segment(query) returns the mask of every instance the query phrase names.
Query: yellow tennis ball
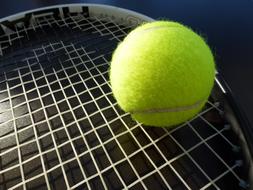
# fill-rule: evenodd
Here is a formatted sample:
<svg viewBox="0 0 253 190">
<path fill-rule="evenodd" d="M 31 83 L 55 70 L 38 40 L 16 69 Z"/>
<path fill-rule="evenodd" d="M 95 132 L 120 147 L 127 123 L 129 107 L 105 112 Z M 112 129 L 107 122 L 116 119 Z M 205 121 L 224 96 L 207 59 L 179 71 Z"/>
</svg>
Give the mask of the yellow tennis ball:
<svg viewBox="0 0 253 190">
<path fill-rule="evenodd" d="M 215 67 L 213 55 L 209 47 L 201 37 L 190 29 L 176 22 L 161 21 L 157 21 L 142 25 L 134 30 L 119 44 L 114 53 L 112 58 L 110 72 L 110 80 L 113 94 L 121 108 L 126 112 L 130 112 L 133 118 L 144 124 L 152 126 L 171 126 L 179 124 L 195 116 L 204 106 L 209 96 L 214 83 L 215 73 Z"/>
</svg>

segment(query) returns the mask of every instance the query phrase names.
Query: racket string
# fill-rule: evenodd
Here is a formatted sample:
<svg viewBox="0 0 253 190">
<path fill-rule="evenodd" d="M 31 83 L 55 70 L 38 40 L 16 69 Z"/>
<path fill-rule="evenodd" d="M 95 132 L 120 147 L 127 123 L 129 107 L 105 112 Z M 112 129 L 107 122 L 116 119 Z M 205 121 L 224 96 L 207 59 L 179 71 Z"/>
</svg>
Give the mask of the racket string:
<svg viewBox="0 0 253 190">
<path fill-rule="evenodd" d="M 16 52 L 16 56 L 7 55 L 0 58 L 3 63 L 1 67 L 4 71 L 2 75 L 1 84 L 7 84 L 0 92 L 0 106 L 6 104 L 0 114 L 1 118 L 0 127 L 5 129 L 7 125 L 12 126 L 10 130 L 1 131 L 0 142 L 6 142 L 10 138 L 15 139 L 15 144 L 4 143 L 0 149 L 1 166 L 0 175 L 5 176 L 17 169 L 19 178 L 11 185 L 5 185 L 5 187 L 29 189 L 30 185 L 37 180 L 37 184 L 45 185 L 48 189 L 67 188 L 73 189 L 81 187 L 89 189 L 93 189 L 98 186 L 102 188 L 125 188 L 134 189 L 140 187 L 147 189 L 152 187 L 152 181 L 157 187 L 172 189 L 178 187 L 188 189 L 205 189 L 212 187 L 219 189 L 219 181 L 230 173 L 239 183 L 244 181 L 234 172 L 240 166 L 237 161 L 231 165 L 209 145 L 216 138 L 224 140 L 231 149 L 236 145 L 223 134 L 227 129 L 223 122 L 214 125 L 206 119 L 206 113 L 222 111 L 214 103 L 210 102 L 207 108 L 196 118 L 191 121 L 172 130 L 155 128 L 148 129 L 131 120 L 130 116 L 120 110 L 112 96 L 108 79 L 108 72 L 110 56 L 117 43 L 128 33 L 131 28 L 119 25 L 109 18 L 102 20 L 97 17 L 87 18 L 81 15 L 64 18 L 55 18 L 51 15 L 34 18 L 32 27 L 16 27 L 14 33 L 8 36 L 8 40 L 1 41 L 3 54 L 13 46 L 12 53 L 24 45 L 24 49 Z M 215 166 L 216 162 L 223 166 L 221 170 L 214 172 L 200 162 L 203 158 L 197 154 L 205 150 L 216 161 L 210 161 Z M 211 130 L 210 134 L 202 133 L 195 128 L 200 124 Z M 15 155 L 12 163 L 1 164 L 7 159 L 8 154 Z M 29 146 L 28 153 L 24 155 L 24 149 Z M 126 169 L 131 175 L 124 174 Z M 101 131 L 106 131 L 107 138 Z M 36 170 L 32 174 L 28 175 L 32 170 Z M 25 136 L 23 142 L 21 133 Z M 139 133 L 143 137 L 137 137 Z M 142 139 L 146 139 L 146 144 Z M 88 170 L 88 165 L 92 168 Z M 157 157 L 152 156 L 156 153 Z M 36 161 L 33 167 L 31 165 Z"/>
</svg>

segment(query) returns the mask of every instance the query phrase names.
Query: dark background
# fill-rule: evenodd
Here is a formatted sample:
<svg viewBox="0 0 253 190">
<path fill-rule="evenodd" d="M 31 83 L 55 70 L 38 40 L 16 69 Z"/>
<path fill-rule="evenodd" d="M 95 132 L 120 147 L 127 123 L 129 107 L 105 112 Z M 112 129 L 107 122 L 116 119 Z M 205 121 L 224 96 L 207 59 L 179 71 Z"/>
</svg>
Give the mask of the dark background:
<svg viewBox="0 0 253 190">
<path fill-rule="evenodd" d="M 253 0 L 151 0 L 147 1 L 129 0 L 57 0 L 0 0 L 0 16 L 1 18 L 18 12 L 50 5 L 73 3 L 96 3 L 112 5 L 136 11 L 156 19 L 168 19 L 177 21 L 185 24 L 189 26 L 206 38 L 209 44 L 214 51 L 218 70 L 223 76 L 231 89 L 232 90 L 238 104 L 242 107 L 248 118 L 252 127 L 253 125 L 253 53 Z"/>
</svg>

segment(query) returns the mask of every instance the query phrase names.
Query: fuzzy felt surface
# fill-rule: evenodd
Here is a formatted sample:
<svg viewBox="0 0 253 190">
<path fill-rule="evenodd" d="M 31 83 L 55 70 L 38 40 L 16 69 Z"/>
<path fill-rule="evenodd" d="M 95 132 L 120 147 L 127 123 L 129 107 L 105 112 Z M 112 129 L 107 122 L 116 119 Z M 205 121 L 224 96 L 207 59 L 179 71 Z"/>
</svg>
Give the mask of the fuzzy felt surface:
<svg viewBox="0 0 253 190">
<path fill-rule="evenodd" d="M 202 37 L 195 33 L 190 29 L 176 22 L 160 21 L 145 24 L 132 31 L 118 46 L 115 51 L 112 58 L 110 70 L 110 80 L 113 94 L 119 105 L 123 110 L 132 114 L 133 118 L 146 125 L 159 126 L 172 126 L 183 122 L 195 116 L 201 109 L 207 100 L 209 96 L 214 83 L 215 69 L 214 59 L 210 49 Z"/>
</svg>

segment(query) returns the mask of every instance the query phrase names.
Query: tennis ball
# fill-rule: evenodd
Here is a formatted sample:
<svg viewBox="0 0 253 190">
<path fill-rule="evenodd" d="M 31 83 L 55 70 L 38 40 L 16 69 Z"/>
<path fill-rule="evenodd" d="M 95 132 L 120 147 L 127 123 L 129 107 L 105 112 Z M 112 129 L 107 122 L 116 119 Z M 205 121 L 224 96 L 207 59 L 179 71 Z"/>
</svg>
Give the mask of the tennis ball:
<svg viewBox="0 0 253 190">
<path fill-rule="evenodd" d="M 161 21 L 154 21 L 156 22 L 147 23 L 138 27 L 127 35 L 123 41 L 118 46 L 113 54 L 110 69 L 110 81 L 113 94 L 119 105 L 125 112 L 130 112 L 133 118 L 146 125 L 155 126 L 173 126 L 182 123 L 195 116 L 204 106 L 209 96 L 214 83 L 215 73 L 215 69 L 214 58 L 210 49 L 203 39 L 189 28 L 175 22 Z"/>
</svg>

